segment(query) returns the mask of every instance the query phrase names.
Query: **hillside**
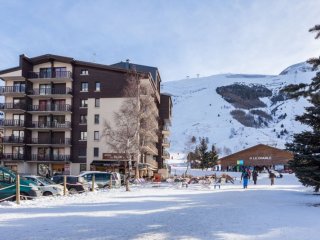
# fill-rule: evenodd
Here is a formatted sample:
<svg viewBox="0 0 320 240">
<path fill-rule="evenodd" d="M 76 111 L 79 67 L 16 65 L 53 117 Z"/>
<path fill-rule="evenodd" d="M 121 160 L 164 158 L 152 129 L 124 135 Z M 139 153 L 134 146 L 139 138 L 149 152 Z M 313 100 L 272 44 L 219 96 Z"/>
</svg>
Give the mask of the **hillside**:
<svg viewBox="0 0 320 240">
<path fill-rule="evenodd" d="M 303 113 L 304 107 L 309 104 L 306 99 L 294 100 L 286 100 L 285 96 L 279 94 L 279 90 L 286 85 L 301 82 L 310 82 L 315 73 L 307 63 L 300 63 L 289 67 L 277 75 L 220 74 L 202 78 L 186 79 L 178 81 L 167 82 L 163 84 L 162 91 L 171 94 L 173 99 L 173 115 L 170 140 L 171 140 L 171 153 L 184 153 L 186 150 L 186 143 L 193 135 L 197 138 L 202 137 L 209 137 L 209 145 L 214 144 L 219 148 L 220 156 L 229 155 L 229 154 L 260 143 L 272 145 L 280 148 L 284 148 L 285 143 L 291 140 L 293 134 L 301 131 L 307 128 L 294 120 L 294 117 Z"/>
</svg>

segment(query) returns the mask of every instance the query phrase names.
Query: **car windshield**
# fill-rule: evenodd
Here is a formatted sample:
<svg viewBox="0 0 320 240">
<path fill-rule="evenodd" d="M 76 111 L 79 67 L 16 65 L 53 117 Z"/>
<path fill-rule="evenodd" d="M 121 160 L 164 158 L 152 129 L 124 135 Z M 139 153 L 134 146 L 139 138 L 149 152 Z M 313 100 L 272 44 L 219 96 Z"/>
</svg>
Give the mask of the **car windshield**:
<svg viewBox="0 0 320 240">
<path fill-rule="evenodd" d="M 49 185 L 56 184 L 56 183 L 49 179 L 42 177 L 37 177 L 37 180 L 41 182 L 41 183 L 45 185 Z"/>
</svg>

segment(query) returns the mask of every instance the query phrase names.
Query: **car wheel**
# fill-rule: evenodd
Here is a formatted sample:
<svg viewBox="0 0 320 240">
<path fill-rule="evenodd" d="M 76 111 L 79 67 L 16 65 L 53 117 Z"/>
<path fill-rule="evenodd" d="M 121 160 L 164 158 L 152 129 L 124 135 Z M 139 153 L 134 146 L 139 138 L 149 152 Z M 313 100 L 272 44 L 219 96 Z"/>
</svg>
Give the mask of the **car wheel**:
<svg viewBox="0 0 320 240">
<path fill-rule="evenodd" d="M 28 193 L 22 192 L 20 194 L 20 200 L 28 200 L 32 198 L 27 197 L 30 195 Z"/>
<path fill-rule="evenodd" d="M 70 188 L 69 191 L 70 194 L 75 194 L 79 192 L 74 188 Z"/>
<path fill-rule="evenodd" d="M 52 196 L 53 195 L 52 192 L 45 192 L 44 191 L 43 196 Z"/>
</svg>

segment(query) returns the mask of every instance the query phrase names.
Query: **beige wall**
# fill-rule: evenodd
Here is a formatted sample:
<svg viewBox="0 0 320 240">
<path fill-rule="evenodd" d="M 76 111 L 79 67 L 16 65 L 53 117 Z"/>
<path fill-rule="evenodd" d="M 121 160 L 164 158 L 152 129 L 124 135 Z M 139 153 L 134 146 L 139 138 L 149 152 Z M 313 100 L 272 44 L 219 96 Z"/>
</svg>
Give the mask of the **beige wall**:
<svg viewBox="0 0 320 240">
<path fill-rule="evenodd" d="M 95 99 L 91 97 L 88 101 L 87 125 L 87 169 L 89 169 L 90 163 L 94 160 L 102 159 L 102 153 L 112 152 L 106 143 L 106 139 L 102 136 L 106 121 L 110 123 L 111 126 L 114 126 L 114 113 L 120 109 L 122 103 L 124 102 L 125 98 L 100 98 L 100 107 L 95 107 Z M 99 150 L 99 157 L 93 157 L 93 148 L 98 146 Z M 99 113 L 99 124 L 94 124 L 94 115 Z M 99 131 L 100 140 L 94 140 L 94 131 Z"/>
<path fill-rule="evenodd" d="M 0 78 L 3 78 L 10 79 L 10 77 L 21 77 L 22 75 L 22 70 L 16 70 L 18 71 L 13 71 L 8 73 L 2 74 L 1 73 Z"/>
<path fill-rule="evenodd" d="M 33 66 L 33 71 L 36 72 L 40 72 L 40 68 L 49 68 L 51 67 L 51 63 L 49 62 L 45 63 L 44 63 L 36 65 Z M 54 61 L 54 67 L 66 67 L 67 69 L 67 71 L 72 71 L 72 65 L 70 64 Z"/>
</svg>

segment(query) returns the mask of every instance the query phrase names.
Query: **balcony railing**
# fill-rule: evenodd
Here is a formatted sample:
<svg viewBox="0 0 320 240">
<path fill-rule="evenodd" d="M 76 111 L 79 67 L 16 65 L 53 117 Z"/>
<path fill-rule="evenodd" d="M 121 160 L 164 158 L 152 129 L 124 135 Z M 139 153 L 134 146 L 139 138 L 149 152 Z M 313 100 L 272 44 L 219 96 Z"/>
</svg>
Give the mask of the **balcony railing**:
<svg viewBox="0 0 320 240">
<path fill-rule="evenodd" d="M 49 95 L 59 95 L 70 94 L 72 93 L 72 89 L 70 88 L 57 89 L 53 88 L 36 88 L 28 91 L 28 95 L 38 95 L 42 96 Z"/>
<path fill-rule="evenodd" d="M 50 72 L 29 72 L 29 78 L 32 79 L 37 79 L 54 78 L 70 78 L 72 77 L 72 73 L 69 71 L 54 71 Z"/>
<path fill-rule="evenodd" d="M 44 105 L 29 105 L 27 108 L 28 111 L 61 111 L 65 112 L 66 111 L 71 111 L 72 107 L 70 104 L 48 104 Z"/>
<path fill-rule="evenodd" d="M 20 103 L 0 103 L 0 109 L 5 110 L 12 110 L 10 109 L 17 110 L 24 110 L 26 108 L 26 104 Z"/>
<path fill-rule="evenodd" d="M 164 149 L 162 156 L 164 157 L 162 158 L 169 159 L 170 157 L 169 151 L 168 153 L 166 150 L 165 151 Z"/>
<path fill-rule="evenodd" d="M 71 126 L 71 122 L 64 122 L 62 123 L 54 121 L 52 122 L 48 121 L 50 122 L 34 121 L 32 121 L 31 125 L 29 125 L 29 127 L 34 128 L 45 128 L 43 129 L 48 128 L 70 128 Z"/>
<path fill-rule="evenodd" d="M 4 136 L 3 139 L 3 143 L 24 143 L 24 137 L 12 136 Z"/>
<path fill-rule="evenodd" d="M 6 120 L 1 120 L 0 122 L 0 126 L 13 127 L 24 127 L 24 121 L 22 120 L 18 120 L 4 119 Z"/>
<path fill-rule="evenodd" d="M 56 139 L 54 138 L 48 139 L 50 138 L 46 139 L 33 138 L 32 137 L 30 145 L 31 144 L 53 144 L 70 145 L 71 143 L 71 139 L 69 138 L 60 138 Z"/>
<path fill-rule="evenodd" d="M 25 160 L 25 155 L 23 154 L 18 154 L 6 153 L 2 153 L 1 155 L 1 159 L 4 160 Z"/>
<path fill-rule="evenodd" d="M 70 159 L 70 155 L 60 155 L 56 154 L 48 155 L 32 154 L 31 159 L 33 161 L 69 161 Z"/>
<path fill-rule="evenodd" d="M 0 87 L 0 94 L 9 93 L 25 93 L 26 91 L 26 90 L 25 86 L 4 86 Z"/>
</svg>

